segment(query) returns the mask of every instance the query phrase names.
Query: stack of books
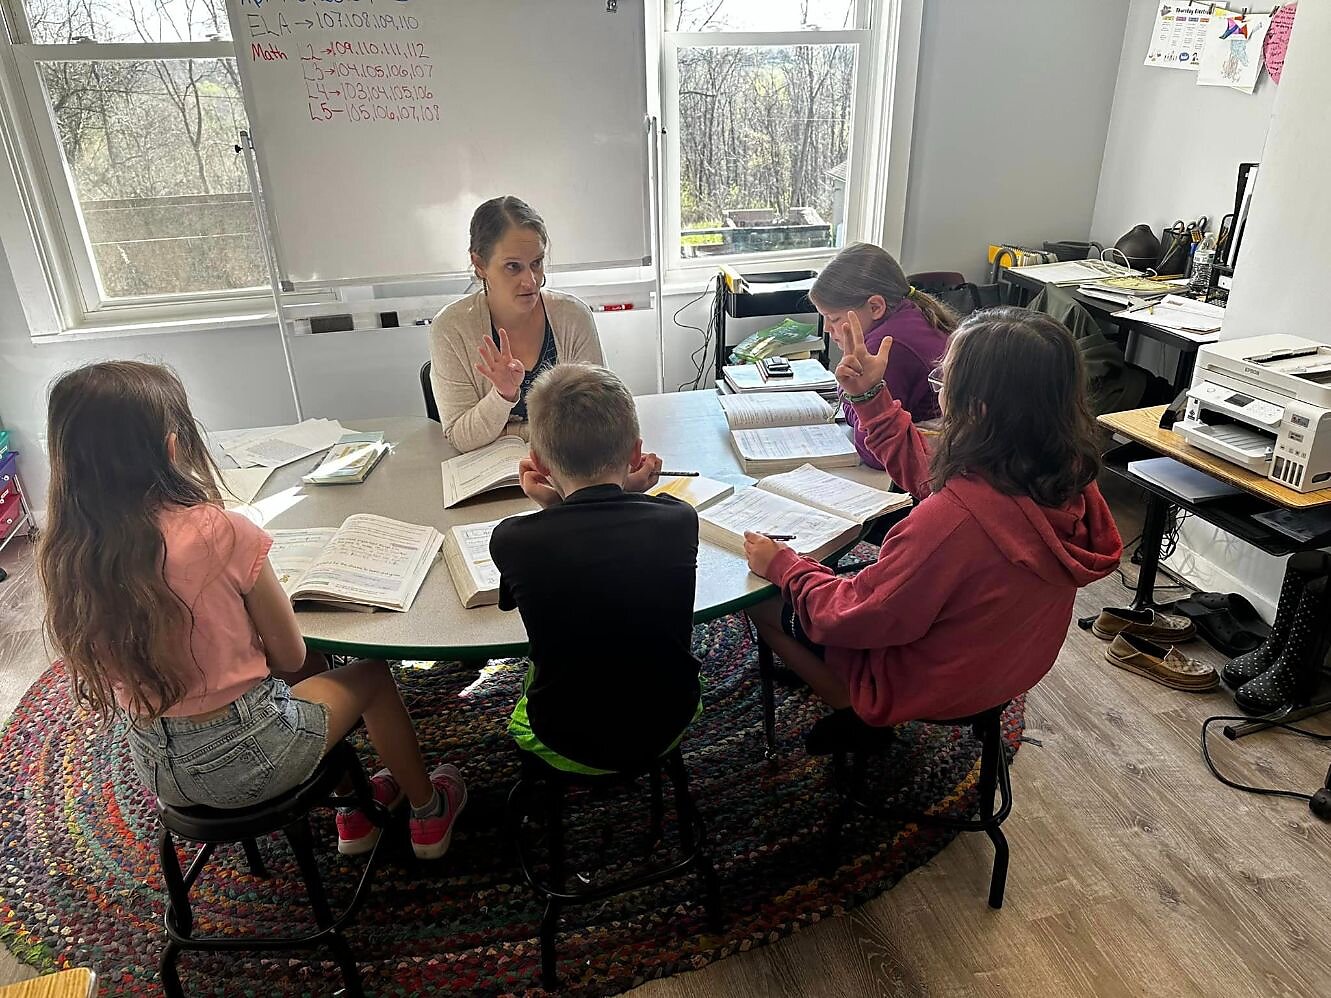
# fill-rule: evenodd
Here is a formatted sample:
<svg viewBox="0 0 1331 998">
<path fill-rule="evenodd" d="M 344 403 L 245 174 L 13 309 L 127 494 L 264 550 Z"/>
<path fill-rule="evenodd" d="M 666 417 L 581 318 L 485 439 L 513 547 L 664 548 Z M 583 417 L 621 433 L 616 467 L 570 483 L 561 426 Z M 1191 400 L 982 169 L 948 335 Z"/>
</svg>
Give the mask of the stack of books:
<svg viewBox="0 0 1331 998">
<path fill-rule="evenodd" d="M 817 358 L 791 361 L 792 377 L 768 378 L 761 364 L 750 364 L 726 366 L 722 369 L 725 390 L 737 394 L 761 392 L 814 391 L 830 402 L 835 402 L 837 393 L 837 383 L 832 373 Z"/>
<path fill-rule="evenodd" d="M 1082 294 L 1126 308 L 1155 303 L 1170 294 L 1177 294 L 1186 289 L 1187 279 L 1170 281 L 1147 277 L 1116 277 L 1081 284 L 1078 289 Z"/>
</svg>

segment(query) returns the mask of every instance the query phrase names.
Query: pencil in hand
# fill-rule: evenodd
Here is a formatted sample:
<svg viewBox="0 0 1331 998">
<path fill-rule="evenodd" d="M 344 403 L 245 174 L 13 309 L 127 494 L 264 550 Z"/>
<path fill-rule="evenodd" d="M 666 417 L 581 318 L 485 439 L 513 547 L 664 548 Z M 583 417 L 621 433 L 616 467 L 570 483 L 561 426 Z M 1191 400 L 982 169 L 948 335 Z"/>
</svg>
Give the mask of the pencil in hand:
<svg viewBox="0 0 1331 998">
<path fill-rule="evenodd" d="M 796 539 L 796 535 L 773 534 L 764 532 L 761 532 L 762 536 L 766 537 L 770 540 L 782 542 L 787 542 Z"/>
<path fill-rule="evenodd" d="M 660 471 L 658 477 L 700 477 L 700 472 L 694 471 Z"/>
</svg>

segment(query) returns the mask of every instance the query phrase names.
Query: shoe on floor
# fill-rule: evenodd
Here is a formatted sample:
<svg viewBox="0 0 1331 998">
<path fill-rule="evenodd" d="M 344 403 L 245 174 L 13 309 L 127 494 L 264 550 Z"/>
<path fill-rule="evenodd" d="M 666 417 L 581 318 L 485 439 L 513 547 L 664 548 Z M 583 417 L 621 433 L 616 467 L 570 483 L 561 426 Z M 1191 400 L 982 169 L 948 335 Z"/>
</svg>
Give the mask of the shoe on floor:
<svg viewBox="0 0 1331 998">
<path fill-rule="evenodd" d="M 1175 644 L 1193 639 L 1197 632 L 1193 622 L 1184 616 L 1163 613 L 1152 609 L 1138 610 L 1123 608 L 1105 607 L 1092 625 L 1092 632 L 1101 639 L 1112 640 L 1115 635 L 1125 631 L 1150 641 L 1162 644 Z"/>
<path fill-rule="evenodd" d="M 461 774 L 454 765 L 442 765 L 430 773 L 431 782 L 438 792 L 443 805 L 440 815 L 424 818 L 412 817 L 409 821 L 411 839 L 414 853 L 419 859 L 434 859 L 443 856 L 451 846 L 451 838 L 456 821 L 467 802 L 467 790 Z"/>
<path fill-rule="evenodd" d="M 1162 685 L 1175 689 L 1194 692 L 1204 692 L 1217 688 L 1220 678 L 1212 667 L 1183 655 L 1177 648 L 1160 645 L 1125 630 L 1116 635 L 1106 651 L 1105 657 L 1113 665 L 1146 677 Z"/>
<path fill-rule="evenodd" d="M 338 835 L 338 850 L 340 854 L 352 856 L 369 852 L 379 840 L 382 829 L 374 824 L 364 812 L 355 808 L 338 808 L 335 819 Z M 397 782 L 387 769 L 381 769 L 370 779 L 374 799 L 391 811 L 400 806 L 405 798 Z"/>
</svg>

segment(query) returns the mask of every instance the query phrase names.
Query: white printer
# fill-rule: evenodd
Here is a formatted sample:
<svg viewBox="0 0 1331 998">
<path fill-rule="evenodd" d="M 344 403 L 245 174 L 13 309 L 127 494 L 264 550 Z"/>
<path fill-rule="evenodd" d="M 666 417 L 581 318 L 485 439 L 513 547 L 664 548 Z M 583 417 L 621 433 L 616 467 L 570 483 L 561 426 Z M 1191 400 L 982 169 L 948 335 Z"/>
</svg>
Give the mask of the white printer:
<svg viewBox="0 0 1331 998">
<path fill-rule="evenodd" d="M 1298 336 L 1277 334 L 1214 343 L 1200 348 L 1184 417 L 1172 427 L 1191 444 L 1303 493 L 1331 487 L 1331 347 Z"/>
</svg>

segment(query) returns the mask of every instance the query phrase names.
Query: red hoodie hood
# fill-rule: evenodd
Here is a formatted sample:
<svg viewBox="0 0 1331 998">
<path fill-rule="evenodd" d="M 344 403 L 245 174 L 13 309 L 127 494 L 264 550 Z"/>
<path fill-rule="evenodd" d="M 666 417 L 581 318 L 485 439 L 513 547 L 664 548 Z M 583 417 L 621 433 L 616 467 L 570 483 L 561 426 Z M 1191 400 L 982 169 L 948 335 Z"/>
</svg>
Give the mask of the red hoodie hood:
<svg viewBox="0 0 1331 998">
<path fill-rule="evenodd" d="M 1111 514 L 1095 482 L 1061 508 L 1040 507 L 1031 498 L 996 494 L 991 485 L 957 476 L 944 489 L 970 512 L 1010 563 L 1026 568 L 1050 584 L 1072 583 L 1079 588 L 1108 575 L 1118 567 L 1122 552 L 1121 538 Z"/>
</svg>

